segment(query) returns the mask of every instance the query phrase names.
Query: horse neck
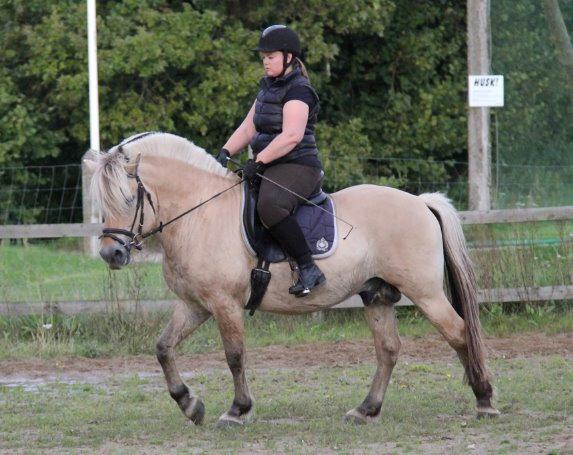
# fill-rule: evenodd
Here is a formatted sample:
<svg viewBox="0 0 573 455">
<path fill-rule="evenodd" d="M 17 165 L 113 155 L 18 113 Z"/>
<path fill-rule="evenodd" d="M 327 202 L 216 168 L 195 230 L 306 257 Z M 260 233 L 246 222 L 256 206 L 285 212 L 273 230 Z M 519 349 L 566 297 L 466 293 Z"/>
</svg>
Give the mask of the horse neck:
<svg viewBox="0 0 573 455">
<path fill-rule="evenodd" d="M 143 181 L 156 196 L 158 203 L 157 221 L 165 223 L 218 193 L 232 186 L 237 181 L 216 175 L 177 160 L 161 157 L 148 157 L 142 164 L 140 173 Z M 226 224 L 221 225 L 221 220 L 228 218 L 223 214 L 237 211 L 240 203 L 240 192 L 238 187 L 209 202 L 178 220 L 168 227 L 160 237 L 160 241 L 166 253 L 170 251 L 175 253 L 181 250 L 181 246 L 188 243 L 188 240 L 199 232 L 209 229 L 205 224 L 210 224 L 219 232 L 227 228 L 237 229 Z"/>
</svg>

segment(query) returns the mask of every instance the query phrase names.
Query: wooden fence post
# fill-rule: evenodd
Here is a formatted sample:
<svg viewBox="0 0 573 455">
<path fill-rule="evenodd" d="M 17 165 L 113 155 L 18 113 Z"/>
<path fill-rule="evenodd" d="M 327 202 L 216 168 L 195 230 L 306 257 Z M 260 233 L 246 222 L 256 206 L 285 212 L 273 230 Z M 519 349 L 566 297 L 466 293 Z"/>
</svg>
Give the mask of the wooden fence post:
<svg viewBox="0 0 573 455">
<path fill-rule="evenodd" d="M 84 159 L 89 156 L 89 151 L 83 155 L 81 163 L 82 175 L 82 195 L 83 217 L 83 223 L 101 223 L 100 217 L 90 192 L 90 186 L 92 175 L 93 175 L 89 168 L 85 164 Z M 97 237 L 93 236 L 89 237 L 87 235 L 84 239 L 84 253 L 94 257 L 98 255 L 99 247 L 99 242 Z"/>
<path fill-rule="evenodd" d="M 468 107 L 468 160 L 469 210 L 485 211 L 491 209 L 491 170 L 490 125 L 490 107 Z M 489 16 L 490 0 L 467 0 L 467 21 L 468 75 L 485 75 L 490 73 L 490 20 Z"/>
</svg>

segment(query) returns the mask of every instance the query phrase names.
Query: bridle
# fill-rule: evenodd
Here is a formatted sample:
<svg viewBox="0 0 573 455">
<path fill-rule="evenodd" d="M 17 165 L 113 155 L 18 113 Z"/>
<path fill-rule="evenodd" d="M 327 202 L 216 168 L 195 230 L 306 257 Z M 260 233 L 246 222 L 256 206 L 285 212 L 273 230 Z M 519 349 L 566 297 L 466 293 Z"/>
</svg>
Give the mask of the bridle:
<svg viewBox="0 0 573 455">
<path fill-rule="evenodd" d="M 146 189 L 141 179 L 137 173 L 137 168 L 135 174 L 128 174 L 128 178 L 134 178 L 137 183 L 137 196 L 136 209 L 130 230 L 115 228 L 104 228 L 99 239 L 104 238 L 111 238 L 125 247 L 128 252 L 134 247 L 138 250 L 142 249 L 143 240 L 154 233 L 143 233 L 144 217 L 144 211 L 145 199 L 146 197 L 155 215 L 156 211 L 150 194 Z M 160 233 L 164 225 L 160 222 L 159 228 L 153 229 Z M 117 235 L 122 235 L 128 237 L 131 241 L 126 241 Z M 139 217 L 139 223 L 137 228 L 137 232 L 134 232 L 134 227 Z"/>
<path fill-rule="evenodd" d="M 147 200 L 154 214 L 157 214 L 150 194 L 147 190 L 138 174 L 139 158 L 138 156 L 134 174 L 128 174 L 128 178 L 134 178 L 137 183 L 137 197 L 135 214 L 129 230 L 116 228 L 104 228 L 98 239 L 110 238 L 121 244 L 129 253 L 133 247 L 138 250 L 142 249 L 143 241 L 147 238 L 163 231 L 165 227 L 176 221 L 233 188 L 241 184 L 245 180 L 242 179 L 233 185 L 220 192 L 164 223 L 160 221 L 158 226 L 154 227 L 149 231 L 143 234 L 145 200 Z M 121 239 L 118 235 L 126 236 L 129 240 Z M 138 221 L 137 232 L 133 230 Z"/>
</svg>

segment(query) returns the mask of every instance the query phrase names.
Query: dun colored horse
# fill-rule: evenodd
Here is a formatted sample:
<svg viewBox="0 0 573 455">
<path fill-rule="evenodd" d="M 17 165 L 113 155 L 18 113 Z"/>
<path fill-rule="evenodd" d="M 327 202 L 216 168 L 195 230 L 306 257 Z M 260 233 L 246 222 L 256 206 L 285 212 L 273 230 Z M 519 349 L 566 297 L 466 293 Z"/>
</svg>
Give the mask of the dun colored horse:
<svg viewBox="0 0 573 455">
<path fill-rule="evenodd" d="M 209 318 L 214 317 L 220 331 L 227 361 L 233 377 L 235 394 L 231 408 L 218 419 L 221 425 L 243 424 L 254 406 L 246 378 L 246 357 L 244 337 L 244 306 L 250 291 L 250 271 L 257 262 L 244 245 L 240 231 L 241 190 L 236 175 L 220 166 L 213 157 L 184 138 L 164 133 L 144 133 L 130 138 L 88 161 L 94 172 L 92 190 L 105 216 L 105 227 L 100 254 L 113 270 L 128 264 L 132 246 L 140 248 L 142 239 L 156 233 L 164 253 L 163 270 L 168 287 L 181 299 L 157 344 L 157 356 L 164 372 L 169 392 L 187 418 L 197 424 L 203 422 L 204 404 L 181 379 L 174 357 L 176 346 Z M 348 229 L 340 224 L 337 252 L 319 263 L 328 280 L 305 298 L 296 298 L 287 292 L 292 280 L 289 263 L 279 263 L 272 266 L 272 280 L 260 307 L 261 311 L 288 314 L 307 313 L 326 309 L 358 293 L 363 298 L 366 318 L 374 338 L 377 366 L 369 392 L 362 403 L 345 414 L 345 421 L 365 423 L 379 416 L 385 393 L 401 347 L 393 305 L 399 292 L 406 296 L 423 312 L 456 352 L 465 370 L 465 376 L 476 397 L 478 416 L 493 416 L 499 414 L 492 404 L 492 388 L 486 365 L 478 309 L 476 282 L 457 212 L 445 197 L 438 193 L 415 196 L 396 189 L 372 185 L 358 185 L 332 194 L 338 216 L 355 226 L 348 238 L 341 239 Z M 166 224 L 197 204 L 201 206 L 170 224 Z M 451 303 L 444 292 L 444 275 L 450 288 Z M 200 204 L 220 192 L 218 197 L 204 204 Z"/>
</svg>

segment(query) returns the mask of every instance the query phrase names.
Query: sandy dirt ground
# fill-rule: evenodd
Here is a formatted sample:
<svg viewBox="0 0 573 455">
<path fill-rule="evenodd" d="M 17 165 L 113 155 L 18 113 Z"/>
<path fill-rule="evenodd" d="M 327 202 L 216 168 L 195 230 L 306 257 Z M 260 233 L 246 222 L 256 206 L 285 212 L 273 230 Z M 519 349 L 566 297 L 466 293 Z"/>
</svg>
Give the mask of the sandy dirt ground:
<svg viewBox="0 0 573 455">
<path fill-rule="evenodd" d="M 155 356 L 131 356 L 95 359 L 66 357 L 50 359 L 0 360 L 0 385 L 23 386 L 25 390 L 35 390 L 38 386 L 54 382 L 103 384 L 112 377 L 136 374 L 140 377 L 162 377 L 162 373 Z M 328 366 L 348 366 L 375 362 L 374 349 L 371 340 L 354 340 L 329 343 L 315 343 L 287 346 L 274 346 L 248 349 L 248 368 L 252 370 L 287 369 L 306 370 Z M 550 335 L 539 333 L 527 333 L 504 338 L 485 339 L 490 359 L 513 359 L 554 355 L 573 361 L 573 333 Z M 433 454 L 455 453 L 461 447 L 465 448 L 465 452 L 475 454 L 497 453 L 499 441 L 478 429 L 471 429 L 458 436 L 452 437 L 427 436 L 421 439 L 416 453 Z M 454 352 L 438 334 L 414 338 L 402 336 L 402 347 L 399 363 L 444 361 L 458 363 Z M 534 444 L 509 437 L 517 453 L 573 453 L 572 427 L 565 416 L 558 416 L 557 430 L 550 440 Z M 228 369 L 223 351 L 179 356 L 178 365 L 184 376 Z M 60 453 L 120 453 L 127 449 L 142 453 L 158 453 L 156 446 L 125 446 L 117 442 L 110 443 L 96 449 L 92 447 L 72 449 Z M 352 454 L 375 453 L 404 453 L 395 443 L 379 443 L 348 451 Z M 287 453 L 280 450 L 270 451 L 253 446 L 237 452 L 243 454 L 267 454 Z M 160 449 L 162 453 L 176 453 L 190 448 L 176 445 Z M 339 451 L 325 448 L 314 451 L 321 454 L 335 454 Z M 26 450 L 10 450 L 9 453 L 26 453 Z"/>
<path fill-rule="evenodd" d="M 85 380 L 89 382 L 100 382 L 111 376 L 127 374 L 160 375 L 161 370 L 155 356 L 133 356 L 129 357 L 98 358 L 94 359 L 69 357 L 50 359 L 0 360 L 0 383 L 49 382 L 55 380 Z M 273 346 L 248 349 L 248 369 L 296 369 L 329 366 L 341 366 L 365 363 L 373 363 L 375 358 L 372 342 L 368 340 L 330 342 L 287 346 Z M 504 338 L 487 338 L 486 343 L 490 358 L 525 358 L 537 355 L 558 355 L 568 359 L 573 359 L 573 333 L 550 335 L 539 333 L 527 333 Z M 402 337 L 402 347 L 399 362 L 456 360 L 454 352 L 438 334 L 415 338 Z M 227 369 L 224 353 L 220 351 L 205 353 L 179 356 L 178 363 L 180 370 L 199 373 L 217 369 Z"/>
</svg>

